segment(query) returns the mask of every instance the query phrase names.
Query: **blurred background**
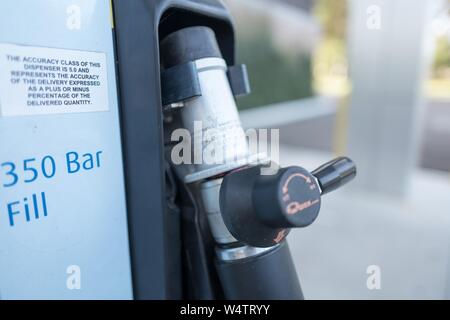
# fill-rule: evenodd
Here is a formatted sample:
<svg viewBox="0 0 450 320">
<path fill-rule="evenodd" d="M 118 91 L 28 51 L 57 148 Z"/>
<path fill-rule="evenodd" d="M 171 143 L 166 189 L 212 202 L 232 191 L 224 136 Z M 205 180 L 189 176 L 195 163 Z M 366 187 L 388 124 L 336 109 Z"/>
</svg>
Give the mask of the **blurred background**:
<svg viewBox="0 0 450 320">
<path fill-rule="evenodd" d="M 293 232 L 290 242 L 306 298 L 314 299 L 450 299 L 450 14 L 450 0 L 223 0 L 234 15 L 238 37 L 238 59 L 248 66 L 253 94 L 238 101 L 243 124 L 247 128 L 280 128 L 280 160 L 282 165 L 298 165 L 313 169 L 336 155 L 349 155 L 357 162 L 359 175 L 352 185 L 323 199 L 323 210 L 317 222 L 309 228 Z M 380 270 L 380 288 L 375 288 L 367 285 L 374 266 Z"/>
</svg>

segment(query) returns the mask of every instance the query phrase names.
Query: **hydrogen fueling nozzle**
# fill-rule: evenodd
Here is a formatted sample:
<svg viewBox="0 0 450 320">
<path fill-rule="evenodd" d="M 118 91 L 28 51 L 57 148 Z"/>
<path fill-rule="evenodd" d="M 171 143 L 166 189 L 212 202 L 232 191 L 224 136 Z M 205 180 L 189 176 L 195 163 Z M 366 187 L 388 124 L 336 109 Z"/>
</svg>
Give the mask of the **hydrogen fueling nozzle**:
<svg viewBox="0 0 450 320">
<path fill-rule="evenodd" d="M 270 170 L 264 170 L 263 165 L 270 163 L 265 154 L 251 154 L 244 131 L 241 125 L 234 97 L 250 93 L 245 66 L 228 66 L 221 53 L 214 31 L 207 27 L 199 26 L 178 30 L 165 37 L 160 45 L 162 96 L 166 133 L 173 133 L 170 141 L 166 141 L 166 155 L 179 178 L 193 190 L 194 197 L 198 195 L 199 208 L 206 214 L 215 243 L 215 265 L 225 298 L 230 299 L 302 299 L 303 295 L 287 242 L 283 241 L 291 228 L 307 226 L 315 220 L 320 209 L 321 195 L 336 189 L 352 179 L 356 173 L 355 165 L 349 158 L 339 158 L 311 172 L 299 167 L 280 168 L 275 174 L 265 175 Z M 176 158 L 180 145 L 178 138 L 191 146 L 187 153 L 183 150 L 182 157 L 188 156 L 190 163 Z M 182 135 L 182 130 L 189 135 L 187 141 Z"/>
<path fill-rule="evenodd" d="M 272 175 L 261 174 L 262 163 L 268 162 L 264 155 L 250 154 L 246 136 L 240 122 L 234 97 L 250 92 L 245 66 L 228 66 L 221 53 L 214 31 L 207 27 L 199 26 L 185 28 L 174 32 L 165 37 L 161 43 L 161 68 L 162 98 L 165 115 L 173 118 L 166 128 L 171 132 L 181 129 L 187 131 L 190 145 L 189 154 L 190 164 L 175 159 L 178 140 L 168 143 L 169 158 L 178 176 L 186 183 L 201 182 L 200 189 L 203 205 L 208 217 L 213 235 L 217 243 L 224 246 L 234 243 L 239 243 L 258 248 L 265 248 L 276 245 L 282 242 L 291 228 L 304 227 L 312 223 L 316 218 L 320 209 L 322 195 L 334 190 L 351 180 L 356 174 L 355 164 L 349 158 L 338 158 L 311 172 L 299 167 L 284 168 Z"/>
</svg>

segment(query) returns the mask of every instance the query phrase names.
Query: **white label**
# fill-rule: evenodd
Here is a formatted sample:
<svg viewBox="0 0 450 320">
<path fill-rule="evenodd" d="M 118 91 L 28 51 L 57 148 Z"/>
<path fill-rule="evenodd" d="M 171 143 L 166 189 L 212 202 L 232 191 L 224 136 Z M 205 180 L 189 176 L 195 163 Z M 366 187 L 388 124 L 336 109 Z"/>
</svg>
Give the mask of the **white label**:
<svg viewBox="0 0 450 320">
<path fill-rule="evenodd" d="M 104 53 L 37 47 L 6 44 L 0 44 L 0 116 L 5 117 L 69 113 L 100 112 L 109 110 L 108 95 L 106 57 Z"/>
</svg>

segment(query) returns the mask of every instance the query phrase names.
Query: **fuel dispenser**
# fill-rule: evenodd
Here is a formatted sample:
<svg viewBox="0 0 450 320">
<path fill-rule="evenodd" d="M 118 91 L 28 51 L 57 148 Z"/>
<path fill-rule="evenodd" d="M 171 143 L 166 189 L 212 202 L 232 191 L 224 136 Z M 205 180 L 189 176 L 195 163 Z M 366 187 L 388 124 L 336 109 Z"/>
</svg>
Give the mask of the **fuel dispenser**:
<svg viewBox="0 0 450 320">
<path fill-rule="evenodd" d="M 338 158 L 311 172 L 299 167 L 279 168 L 270 174 L 262 174 L 271 161 L 266 155 L 252 152 L 240 123 L 234 97 L 250 93 L 250 85 L 245 66 L 235 64 L 234 31 L 229 13 L 220 1 L 212 0 L 60 0 L 17 0 L 0 4 L 0 299 L 303 299 L 303 294 L 285 238 L 291 229 L 310 225 L 318 216 L 322 196 L 351 180 L 356 174 L 356 167 L 349 158 Z M 223 163 L 213 163 L 207 157 L 223 153 Z M 188 142 L 198 142 L 187 152 L 177 152 Z"/>
</svg>

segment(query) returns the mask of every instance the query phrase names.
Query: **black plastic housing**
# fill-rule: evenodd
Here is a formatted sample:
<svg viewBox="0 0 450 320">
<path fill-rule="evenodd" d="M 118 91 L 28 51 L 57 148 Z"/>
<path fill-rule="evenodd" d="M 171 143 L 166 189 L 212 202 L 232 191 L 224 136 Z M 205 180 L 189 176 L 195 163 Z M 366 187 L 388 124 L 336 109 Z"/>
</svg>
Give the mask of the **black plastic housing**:
<svg viewBox="0 0 450 320">
<path fill-rule="evenodd" d="M 219 0 L 113 0 L 114 32 L 115 36 L 121 115 L 122 136 L 127 198 L 127 203 L 134 295 L 135 299 L 179 299 L 185 297 L 181 272 L 182 243 L 197 243 L 199 248 L 206 243 L 213 245 L 213 241 L 205 241 L 202 234 L 195 233 L 198 237 L 181 241 L 182 236 L 189 234 L 190 227 L 200 231 L 203 224 L 193 205 L 193 213 L 187 227 L 180 226 L 180 214 L 168 206 L 166 194 L 169 188 L 166 184 L 166 169 L 164 155 L 162 109 L 160 77 L 160 64 L 159 41 L 172 32 L 186 27 L 202 25 L 210 27 L 216 35 L 221 53 L 229 65 L 234 65 L 234 31 L 229 14 Z M 200 283 L 204 280 L 206 289 L 210 276 L 205 266 L 205 273 L 199 272 L 203 278 L 195 279 Z M 199 249 L 199 254 L 213 254 L 213 248 Z M 207 292 L 201 297 L 215 298 Z M 212 256 L 207 259 L 212 261 Z"/>
</svg>

